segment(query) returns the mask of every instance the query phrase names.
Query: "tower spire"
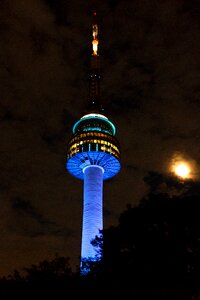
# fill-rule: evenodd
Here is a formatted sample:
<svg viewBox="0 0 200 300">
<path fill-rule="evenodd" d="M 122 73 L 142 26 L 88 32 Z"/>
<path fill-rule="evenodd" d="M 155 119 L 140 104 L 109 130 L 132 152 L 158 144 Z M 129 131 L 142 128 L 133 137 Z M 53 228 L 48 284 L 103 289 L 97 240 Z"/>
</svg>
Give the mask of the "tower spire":
<svg viewBox="0 0 200 300">
<path fill-rule="evenodd" d="M 98 31 L 97 16 L 96 12 L 93 12 L 92 33 L 92 53 L 90 63 L 89 84 L 89 96 L 87 108 L 87 112 L 91 112 L 98 113 L 102 112 L 103 110 L 100 100 L 100 63 L 98 51 L 99 40 L 98 39 Z"/>
<path fill-rule="evenodd" d="M 92 39 L 93 50 L 93 54 L 91 54 L 95 56 L 99 54 L 97 53 L 98 51 L 98 27 L 96 19 L 96 12 L 93 13 L 94 19 L 92 27 L 93 41 Z"/>
</svg>

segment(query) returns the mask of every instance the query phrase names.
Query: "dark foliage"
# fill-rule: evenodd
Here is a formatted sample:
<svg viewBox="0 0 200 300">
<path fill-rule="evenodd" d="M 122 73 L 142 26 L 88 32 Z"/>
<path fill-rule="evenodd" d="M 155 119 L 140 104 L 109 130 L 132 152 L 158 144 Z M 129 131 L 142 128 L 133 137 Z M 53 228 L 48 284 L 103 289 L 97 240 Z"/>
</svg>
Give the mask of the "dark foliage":
<svg viewBox="0 0 200 300">
<path fill-rule="evenodd" d="M 159 182 L 164 177 L 149 178 L 153 188 L 147 197 L 143 198 L 135 208 L 128 205 L 126 210 L 120 216 L 118 226 L 109 228 L 102 231 L 100 236 L 93 241 L 93 246 L 100 249 L 99 254 L 102 258 L 96 262 L 88 260 L 82 262 L 87 270 L 86 274 L 80 274 L 71 270 L 68 258 L 56 256 L 52 261 L 44 261 L 25 269 L 25 275 L 22 275 L 16 270 L 11 277 L 0 279 L 0 288 L 1 296 L 21 294 L 27 299 L 27 294 L 38 298 L 38 295 L 47 298 L 54 295 L 55 299 L 61 299 L 62 295 L 67 299 L 73 299 L 77 297 L 101 298 L 106 297 L 129 299 L 133 298 L 138 300 L 147 298 L 163 300 L 195 300 L 200 299 L 200 220 L 199 216 L 200 206 L 199 184 L 190 182 L 182 183 L 177 183 L 176 188 L 180 185 L 182 193 L 176 194 L 157 192 L 155 181 Z"/>
<path fill-rule="evenodd" d="M 72 272 L 69 261 L 69 258 L 59 256 L 56 254 L 55 258 L 50 261 L 46 260 L 42 261 L 37 265 L 33 265 L 24 269 L 22 275 L 16 270 L 10 275 L 6 278 L 2 278 L 0 281 L 0 295 L 6 297 L 10 297 L 18 295 L 25 299 L 35 297 L 39 298 L 43 296 L 44 298 L 49 297 L 54 295 L 59 298 L 64 293 L 68 293 L 70 296 L 73 292 L 74 294 L 76 278 L 74 277 L 78 276 Z"/>
<path fill-rule="evenodd" d="M 109 286 L 114 286 L 118 293 L 132 295 L 137 299 L 151 298 L 158 299 L 199 299 L 200 295 L 200 220 L 199 216 L 200 206 L 200 197 L 197 191 L 199 185 L 191 182 L 181 183 L 183 190 L 183 194 L 178 196 L 154 192 L 149 194 L 146 198 L 142 199 L 140 203 L 137 207 L 127 207 L 127 210 L 122 213 L 119 220 L 119 225 L 103 231 L 102 247 L 103 255 L 101 270 L 101 276 L 104 283 L 110 282 Z"/>
</svg>

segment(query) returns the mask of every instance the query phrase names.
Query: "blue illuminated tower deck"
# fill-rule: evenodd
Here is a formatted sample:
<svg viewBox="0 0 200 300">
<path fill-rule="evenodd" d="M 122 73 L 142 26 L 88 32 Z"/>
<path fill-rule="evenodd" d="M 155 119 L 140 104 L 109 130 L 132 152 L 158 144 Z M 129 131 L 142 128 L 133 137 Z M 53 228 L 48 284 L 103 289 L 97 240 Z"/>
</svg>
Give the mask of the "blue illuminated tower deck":
<svg viewBox="0 0 200 300">
<path fill-rule="evenodd" d="M 67 147 L 67 160 L 66 167 L 70 174 L 79 179 L 84 181 L 83 217 L 82 226 L 81 260 L 87 258 L 95 260 L 96 251 L 91 244 L 91 240 L 95 238 L 95 236 L 99 234 L 99 230 L 103 230 L 103 181 L 114 177 L 120 170 L 120 149 L 119 144 L 115 136 L 116 132 L 116 129 L 114 125 L 103 113 L 99 99 L 100 93 L 100 74 L 98 48 L 98 27 L 95 19 L 92 26 L 93 32 L 93 38 L 92 42 L 93 46 L 93 53 L 91 57 L 91 65 L 89 81 L 89 103 L 87 109 L 87 113 L 80 118 L 73 126 L 73 136 L 69 141 Z"/>
</svg>

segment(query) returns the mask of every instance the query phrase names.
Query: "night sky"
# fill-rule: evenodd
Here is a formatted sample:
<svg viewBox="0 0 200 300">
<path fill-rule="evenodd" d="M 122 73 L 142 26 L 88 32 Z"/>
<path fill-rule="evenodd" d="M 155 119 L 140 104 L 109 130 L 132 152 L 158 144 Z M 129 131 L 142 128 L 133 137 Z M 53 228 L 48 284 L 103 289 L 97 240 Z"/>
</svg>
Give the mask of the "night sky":
<svg viewBox="0 0 200 300">
<path fill-rule="evenodd" d="M 151 171 L 166 174 L 170 173 L 170 165 L 177 159 L 186 159 L 192 167 L 192 175 L 195 180 L 199 179 L 200 147 L 200 4 L 198 0 L 115 0 L 98 1 L 64 0 L 0 0 L 0 7 L 0 171 L 0 276 L 10 274 L 13 270 L 29 266 L 45 259 L 54 259 L 55 253 L 70 257 L 73 266 L 79 263 L 82 217 L 82 182 L 70 176 L 65 167 L 66 161 L 66 145 L 71 136 L 72 126 L 84 113 L 88 95 L 88 77 L 90 62 L 92 33 L 91 29 L 93 9 L 97 11 L 99 28 L 99 50 L 102 72 L 101 97 L 105 110 L 105 115 L 117 126 L 117 137 L 121 145 L 122 159 L 122 169 L 116 177 L 104 183 L 104 227 L 117 224 L 120 213 L 126 209 L 127 202 L 135 206 L 148 191 L 148 187 L 142 179 Z"/>
</svg>

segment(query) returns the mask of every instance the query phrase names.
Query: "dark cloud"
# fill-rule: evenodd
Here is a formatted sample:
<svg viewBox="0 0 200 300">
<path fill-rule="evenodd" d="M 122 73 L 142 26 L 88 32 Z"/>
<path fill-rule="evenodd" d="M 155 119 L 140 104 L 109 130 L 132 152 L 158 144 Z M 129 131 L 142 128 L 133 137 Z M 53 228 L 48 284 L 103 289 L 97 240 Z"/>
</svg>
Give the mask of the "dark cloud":
<svg viewBox="0 0 200 300">
<path fill-rule="evenodd" d="M 15 223 L 10 224 L 10 229 L 19 234 L 28 236 L 29 237 L 33 237 L 45 235 L 61 236 L 67 238 L 69 238 L 73 233 L 73 229 L 62 228 L 54 221 L 47 220 L 46 216 L 41 214 L 32 204 L 29 200 L 25 200 L 18 196 L 11 200 L 12 208 L 14 212 Z"/>
<path fill-rule="evenodd" d="M 19 198 L 21 197 L 17 197 L 12 200 L 12 208 L 18 212 L 23 212 L 38 220 L 41 224 L 42 223 L 41 216 L 33 207 L 30 201 Z"/>
</svg>

